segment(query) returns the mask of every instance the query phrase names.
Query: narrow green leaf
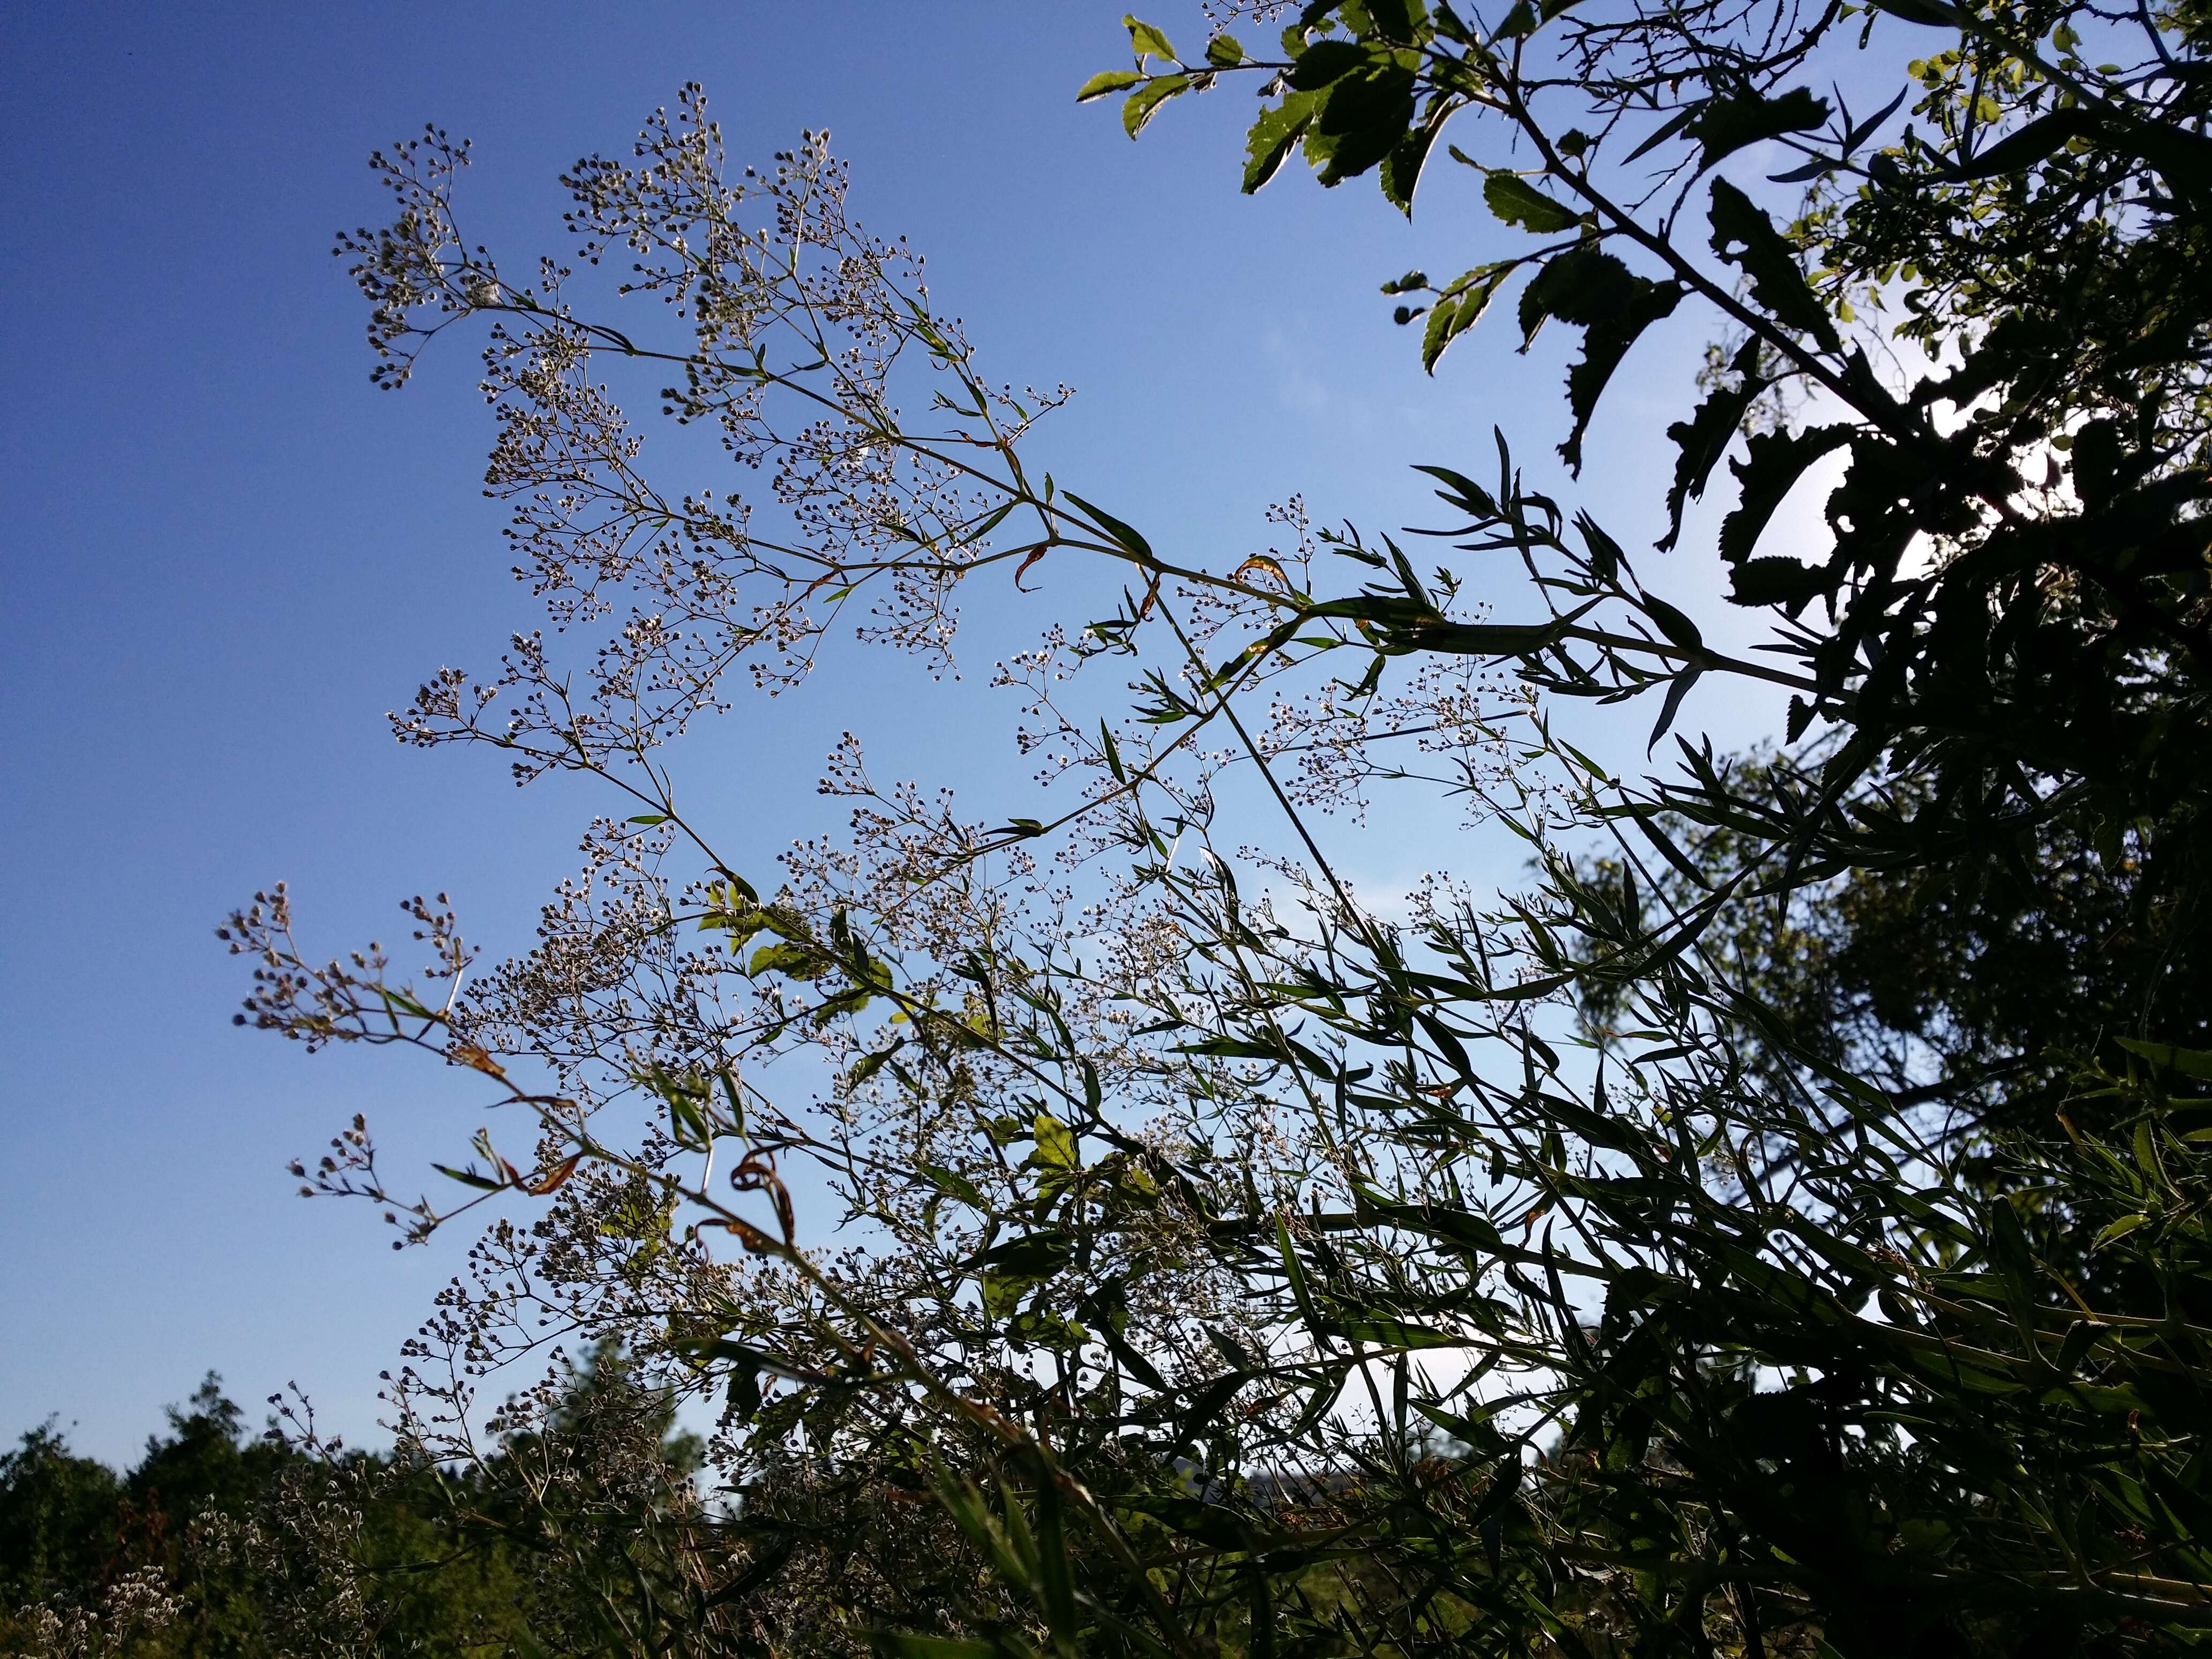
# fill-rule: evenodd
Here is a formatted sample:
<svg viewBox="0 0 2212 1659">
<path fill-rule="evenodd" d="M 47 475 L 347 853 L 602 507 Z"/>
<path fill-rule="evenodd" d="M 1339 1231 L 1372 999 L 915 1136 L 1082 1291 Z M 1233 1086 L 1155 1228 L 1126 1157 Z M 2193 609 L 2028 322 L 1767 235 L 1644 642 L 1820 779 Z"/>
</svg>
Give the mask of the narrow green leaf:
<svg viewBox="0 0 2212 1659">
<path fill-rule="evenodd" d="M 2127 1037 L 2116 1039 L 2122 1047 L 2158 1066 L 2196 1078 L 2212 1078 L 2212 1053 L 2176 1047 L 2172 1045 Z"/>
<path fill-rule="evenodd" d="M 2136 1213 L 2123 1217 L 2110 1224 L 2097 1234 L 2092 1247 L 2100 1249 L 2125 1237 L 2150 1223 L 2152 1217 L 2143 1213 Z"/>
</svg>

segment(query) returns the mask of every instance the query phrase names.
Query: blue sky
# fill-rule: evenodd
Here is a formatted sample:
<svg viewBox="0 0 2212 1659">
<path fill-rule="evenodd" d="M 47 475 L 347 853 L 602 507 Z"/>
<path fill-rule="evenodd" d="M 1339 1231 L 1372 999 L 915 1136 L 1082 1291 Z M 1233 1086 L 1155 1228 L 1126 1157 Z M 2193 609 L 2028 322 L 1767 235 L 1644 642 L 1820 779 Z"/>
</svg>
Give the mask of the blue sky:
<svg viewBox="0 0 2212 1659">
<path fill-rule="evenodd" d="M 1108 106 L 1076 106 L 1073 88 L 1127 52 L 1114 8 L 1060 3 L 725 3 L 713 5 L 10 6 L 0 18 L 0 280 L 11 325 L 0 361 L 0 738 L 7 746 L 0 872 L 0 1437 L 58 1413 L 81 1449 L 120 1461 L 211 1366 L 248 1405 L 295 1378 L 349 1436 L 374 1438 L 374 1381 L 456 1263 L 459 1246 L 392 1254 L 370 1213 L 296 1200 L 281 1166 L 364 1109 L 402 1161 L 457 1145 L 467 1096 L 421 1067 L 300 1052 L 228 1024 L 244 980 L 211 931 L 253 889 L 284 877 L 325 948 L 394 933 L 398 899 L 443 888 L 493 947 L 520 944 L 595 802 L 557 786 L 517 793 L 481 756 L 402 750 L 380 718 L 441 663 L 485 664 L 527 616 L 478 483 L 489 429 L 467 348 L 437 354 L 404 394 L 371 392 L 360 302 L 330 252 L 332 231 L 382 211 L 364 156 L 431 120 L 476 141 L 464 222 L 514 265 L 559 246 L 557 171 L 587 150 L 623 151 L 643 117 L 690 79 L 704 82 L 735 155 L 758 158 L 823 125 L 853 165 L 858 216 L 926 250 L 939 305 L 964 317 L 994 377 L 1079 388 L 1043 441 L 1061 480 L 1200 558 L 1263 546 L 1265 504 L 1302 490 L 1318 514 L 1387 528 L 1427 516 L 1411 461 L 1483 462 L 1497 421 L 1534 461 L 1559 437 L 1561 340 L 1516 358 L 1503 331 L 1473 336 L 1428 380 L 1376 288 L 1409 266 L 1458 270 L 1505 235 L 1443 180 L 1409 228 L 1363 182 L 1327 194 L 1288 173 L 1258 199 L 1236 194 L 1244 94 L 1180 100 L 1133 146 Z M 973 753 L 973 690 L 890 678 L 809 690 L 708 751 L 723 804 L 759 857 L 820 823 L 811 785 L 837 731 L 854 726 L 902 773 L 1010 779 L 1024 769 Z M 1647 538 L 1697 342 L 1681 333 L 1640 349 L 1601 412 L 1577 502 Z M 1436 862 L 1435 849 L 1378 835 L 1366 877 L 1389 884 Z M 1692 708 L 1726 736 L 1756 731 L 1764 710 Z M 1711 571 L 1686 553 L 1668 592 L 1710 595 Z"/>
</svg>

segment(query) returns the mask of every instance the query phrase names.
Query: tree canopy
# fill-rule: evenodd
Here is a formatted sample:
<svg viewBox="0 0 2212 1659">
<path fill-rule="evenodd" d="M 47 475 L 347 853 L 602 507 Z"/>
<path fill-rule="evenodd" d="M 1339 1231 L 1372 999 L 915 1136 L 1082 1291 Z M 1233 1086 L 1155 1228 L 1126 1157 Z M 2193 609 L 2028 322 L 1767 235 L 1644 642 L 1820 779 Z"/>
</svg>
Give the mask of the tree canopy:
<svg viewBox="0 0 2212 1659">
<path fill-rule="evenodd" d="M 224 930 L 256 972 L 243 1020 L 310 1043 L 408 1045 L 477 1075 L 499 1125 L 416 1200 L 356 1121 L 301 1181 L 381 1205 L 404 1241 L 489 1205 L 494 1218 L 394 1383 L 404 1463 L 511 1495 L 453 1499 L 465 1532 L 519 1540 L 574 1607 L 538 1601 L 498 1638 L 518 1652 L 1215 1655 L 2127 1653 L 2180 1648 L 2212 1626 L 2207 1474 L 2205 836 L 2208 560 L 2206 13 L 2198 6 L 1698 0 L 1220 3 L 1192 55 L 1132 17 L 1129 59 L 1084 86 L 1138 135 L 1176 100 L 1240 83 L 1259 92 L 1243 188 L 1303 167 L 1418 213 L 1446 167 L 1480 176 L 1465 273 L 1385 284 L 1430 370 L 1475 325 L 1578 331 L 1556 439 L 1567 487 L 1532 485 L 1505 430 L 1479 453 L 1414 457 L 1441 505 L 1418 533 L 1322 529 L 1286 506 L 1268 551 L 1211 556 L 1031 467 L 1027 441 L 1065 394 L 1011 389 L 927 291 L 914 249 L 860 228 L 823 135 L 756 169 L 731 165 L 697 88 L 651 118 L 631 155 L 569 170 L 571 252 L 520 275 L 460 239 L 453 204 L 467 149 L 436 131 L 376 157 L 393 216 L 340 240 L 368 304 L 380 383 L 404 385 L 435 336 L 476 321 L 497 428 L 488 483 L 514 507 L 509 549 L 554 631 L 520 630 L 494 676 L 441 669 L 394 724 L 405 742 L 489 745 L 519 776 L 594 774 L 611 801 L 526 951 L 483 970 L 443 897 L 408 906 L 428 969 L 409 978 L 376 946 L 325 964 L 299 946 L 281 887 Z M 1103 616 L 1041 615 L 1036 647 L 999 667 L 1052 782 L 1035 816 L 973 823 L 926 782 L 880 782 L 855 741 L 829 763 L 850 831 L 744 871 L 685 805 L 672 746 L 695 722 L 882 647 L 949 659 L 963 592 L 1050 560 L 1101 563 L 1123 592 Z M 1670 329 L 1710 346 L 1708 374 L 1681 401 L 1659 547 L 1632 550 L 1574 494 L 1607 465 L 1591 419 L 1639 339 Z M 1443 871 L 1389 915 L 1342 877 L 1333 823 L 1437 801 L 1523 838 L 1526 884 L 1492 894 Z M 711 1402 L 702 1498 L 651 1433 L 580 1433 L 559 1370 L 484 1418 L 480 1390 L 563 1342 L 622 1341 L 635 1401 Z M 627 377 L 666 419 L 718 434 L 749 492 L 656 485 L 615 386 Z M 1711 644 L 1684 597 L 1705 492 L 1732 501 L 1710 544 L 1765 637 L 1741 653 Z M 1731 757 L 1690 734 L 1700 685 L 1787 697 L 1778 747 Z M 801 1221 L 785 1175 L 805 1162 L 843 1211 Z M 1652 757 L 1639 778 L 1585 738 L 1618 720 Z M 1777 514 L 1805 488 L 1826 489 L 1818 545 Z M 1522 574 L 1495 615 L 1465 570 Z"/>
</svg>

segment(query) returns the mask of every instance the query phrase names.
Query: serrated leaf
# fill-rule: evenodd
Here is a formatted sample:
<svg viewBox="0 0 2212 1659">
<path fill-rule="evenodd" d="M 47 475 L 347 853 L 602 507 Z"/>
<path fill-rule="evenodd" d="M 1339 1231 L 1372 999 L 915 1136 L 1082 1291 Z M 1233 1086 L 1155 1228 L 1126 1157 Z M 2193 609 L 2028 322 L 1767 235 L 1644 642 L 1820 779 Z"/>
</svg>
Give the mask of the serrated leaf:
<svg viewBox="0 0 2212 1659">
<path fill-rule="evenodd" d="M 1304 136 L 1319 104 L 1320 94 L 1292 92 L 1285 95 L 1281 106 L 1263 112 L 1247 133 L 1247 161 L 1241 187 L 1245 193 L 1255 192 L 1271 179 Z"/>
<path fill-rule="evenodd" d="M 1579 473 L 1583 439 L 1601 394 L 1628 349 L 1646 327 L 1671 313 L 1681 299 L 1682 289 L 1672 281 L 1654 281 L 1632 274 L 1619 258 L 1586 246 L 1550 260 L 1523 292 L 1519 310 L 1525 346 L 1547 320 L 1553 318 L 1585 329 L 1583 355 L 1568 371 L 1568 392 L 1572 426 L 1559 452 L 1572 473 Z"/>
<path fill-rule="evenodd" d="M 1425 160 L 1439 127 L 1432 121 L 1409 129 L 1382 161 L 1378 180 L 1383 197 L 1408 217 L 1412 216 L 1413 198 Z"/>
<path fill-rule="evenodd" d="M 1789 557 L 1771 556 L 1745 560 L 1733 569 L 1729 602 L 1747 608 L 1781 607 L 1794 617 L 1806 605 L 1834 585 L 1828 573 Z M 1793 740 L 1811 718 L 1809 704 L 1801 720 L 1792 709 Z"/>
<path fill-rule="evenodd" d="M 1314 119 L 1306 131 L 1304 148 L 1307 161 L 1317 169 L 1317 180 L 1327 188 L 1361 174 L 1386 159 L 1407 135 L 1415 118 L 1414 73 L 1385 57 L 1370 70 L 1343 78 L 1321 92 Z"/>
<path fill-rule="evenodd" d="M 1070 1172 L 1078 1168 L 1078 1152 L 1076 1137 L 1067 1126 L 1047 1113 L 1038 1113 L 1034 1121 L 1036 1151 L 1033 1159 L 1040 1167 L 1062 1172 Z"/>
<path fill-rule="evenodd" d="M 1123 22 L 1130 35 L 1133 49 L 1140 59 L 1149 56 L 1169 61 L 1179 61 L 1177 55 L 1164 33 L 1158 28 L 1136 18 L 1133 15 L 1125 15 Z"/>
<path fill-rule="evenodd" d="M 1477 268 L 1454 282 L 1431 307 L 1424 329 L 1420 354 L 1423 368 L 1431 373 L 1449 343 L 1481 318 L 1507 276 L 1516 268 L 1518 261 L 1504 261 Z"/>
<path fill-rule="evenodd" d="M 1324 40 L 1314 42 L 1298 53 L 1287 75 L 1287 84 L 1296 92 L 1323 89 L 1347 76 L 1366 69 L 1376 57 L 1367 46 L 1351 40 Z"/>
<path fill-rule="evenodd" d="M 1214 36 L 1208 43 L 1204 55 L 1209 64 L 1219 68 L 1232 68 L 1243 63 L 1246 54 L 1241 43 L 1232 35 L 1224 33 Z"/>
<path fill-rule="evenodd" d="M 1155 78 L 1128 95 L 1122 106 L 1122 122 L 1126 132 L 1134 140 L 1162 103 L 1188 89 L 1191 83 L 1188 76 L 1177 74 Z"/>
<path fill-rule="evenodd" d="M 1582 222 L 1577 212 L 1545 194 L 1517 173 L 1504 169 L 1488 170 L 1483 190 L 1486 204 L 1497 218 L 1538 234 L 1557 234 L 1573 228 Z"/>
<path fill-rule="evenodd" d="M 753 976 L 767 971 L 778 971 L 795 979 L 811 979 L 820 974 L 828 964 L 819 951 L 791 940 L 780 940 L 757 949 L 747 964 L 746 972 Z"/>
<path fill-rule="evenodd" d="M 1718 538 L 1721 557 L 1730 565 L 1740 564 L 1750 555 L 1775 510 L 1812 463 L 1849 441 L 1850 431 L 1841 425 L 1813 428 L 1800 434 L 1770 433 L 1751 438 L 1745 459 L 1730 464 L 1741 489 L 1739 505 L 1723 521 Z"/>
<path fill-rule="evenodd" d="M 921 1172 L 942 1191 L 980 1209 L 985 1205 L 983 1196 L 972 1182 L 953 1170 L 935 1164 L 924 1164 L 919 1166 Z"/>
<path fill-rule="evenodd" d="M 1747 341 L 1729 364 L 1730 380 L 1717 386 L 1699 404 L 1689 422 L 1670 424 L 1667 435 L 1678 449 L 1674 479 L 1666 501 L 1670 528 L 1656 546 L 1662 551 L 1672 548 L 1679 538 L 1684 511 L 1688 499 L 1701 498 L 1711 474 L 1739 430 L 1752 402 L 1766 386 L 1757 375 L 1761 353 L 1760 342 Z"/>
<path fill-rule="evenodd" d="M 1751 280 L 1753 297 L 1786 327 L 1811 335 L 1826 350 L 1840 350 L 1840 342 L 1830 317 L 1807 282 L 1793 252 L 1766 215 L 1732 185 L 1721 179 L 1711 186 L 1712 250 L 1724 260 L 1739 265 Z"/>
</svg>

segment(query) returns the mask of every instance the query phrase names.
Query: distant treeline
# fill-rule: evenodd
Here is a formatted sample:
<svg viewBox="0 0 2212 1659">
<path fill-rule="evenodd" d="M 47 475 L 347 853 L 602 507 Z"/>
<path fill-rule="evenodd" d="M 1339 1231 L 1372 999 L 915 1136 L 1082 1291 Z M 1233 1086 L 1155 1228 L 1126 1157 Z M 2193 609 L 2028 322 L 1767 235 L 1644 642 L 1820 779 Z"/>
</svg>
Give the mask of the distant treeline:
<svg viewBox="0 0 2212 1659">
<path fill-rule="evenodd" d="M 212 1371 L 126 1472 L 73 1452 L 55 1419 L 28 1431 L 0 1460 L 0 1652 L 72 1659 L 118 1659 L 122 1654 L 185 1659 L 263 1659 L 263 1656 L 383 1652 L 440 1656 L 533 1651 L 532 1618 L 559 1627 L 570 1610 L 550 1606 L 528 1540 L 508 1534 L 502 1514 L 521 1447 L 511 1445 L 482 1468 L 459 1472 L 370 1451 L 331 1449 L 271 1430 L 257 1436 Z M 680 1480 L 699 1464 L 696 1437 L 668 1435 L 666 1416 L 648 1407 L 645 1426 L 665 1475 Z M 604 1353 L 574 1374 L 566 1403 L 573 1418 L 604 1391 L 618 1363 Z"/>
</svg>

